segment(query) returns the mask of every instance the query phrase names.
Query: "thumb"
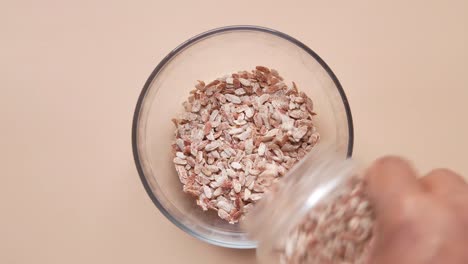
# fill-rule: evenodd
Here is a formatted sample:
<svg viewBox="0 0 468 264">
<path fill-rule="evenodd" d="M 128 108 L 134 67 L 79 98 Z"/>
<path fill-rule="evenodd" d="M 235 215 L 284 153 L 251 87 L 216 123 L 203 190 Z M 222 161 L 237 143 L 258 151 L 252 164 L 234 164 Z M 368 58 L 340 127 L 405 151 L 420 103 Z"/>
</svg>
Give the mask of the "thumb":
<svg viewBox="0 0 468 264">
<path fill-rule="evenodd" d="M 380 158 L 369 168 L 365 174 L 365 176 L 367 183 L 367 193 L 371 202 L 375 209 L 378 218 L 385 218 L 387 214 L 391 214 L 393 210 L 392 209 L 408 196 L 422 192 L 423 190 L 418 181 L 416 172 L 407 161 L 398 157 L 390 156 L 388 157 Z"/>
</svg>

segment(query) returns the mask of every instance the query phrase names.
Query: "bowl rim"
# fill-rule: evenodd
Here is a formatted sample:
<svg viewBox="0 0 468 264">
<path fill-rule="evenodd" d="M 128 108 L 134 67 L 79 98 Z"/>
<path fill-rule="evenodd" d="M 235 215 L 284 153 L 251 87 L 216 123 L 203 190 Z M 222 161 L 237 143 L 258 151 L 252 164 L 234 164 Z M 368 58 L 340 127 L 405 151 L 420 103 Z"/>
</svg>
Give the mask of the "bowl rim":
<svg viewBox="0 0 468 264">
<path fill-rule="evenodd" d="M 236 25 L 221 27 L 206 31 L 190 38 L 175 48 L 161 60 L 152 72 L 146 81 L 142 89 L 138 98 L 134 113 L 132 125 L 132 146 L 134 161 L 139 175 L 143 185 L 147 193 L 155 205 L 166 218 L 179 228 L 194 237 L 210 244 L 230 248 L 247 249 L 256 248 L 256 244 L 250 244 L 246 243 L 242 244 L 228 243 L 221 241 L 208 238 L 192 230 L 173 217 L 159 201 L 152 191 L 150 186 L 145 176 L 138 151 L 137 138 L 137 131 L 139 123 L 139 119 L 143 102 L 153 80 L 169 61 L 187 47 L 207 37 L 227 32 L 242 31 L 255 31 L 270 34 L 284 39 L 294 44 L 302 49 L 315 59 L 326 71 L 336 86 L 343 102 L 347 118 L 349 139 L 348 142 L 347 157 L 351 157 L 353 152 L 354 142 L 354 132 L 353 121 L 348 99 L 338 79 L 331 69 L 320 56 L 302 42 L 282 32 L 266 27 L 251 25 Z"/>
</svg>

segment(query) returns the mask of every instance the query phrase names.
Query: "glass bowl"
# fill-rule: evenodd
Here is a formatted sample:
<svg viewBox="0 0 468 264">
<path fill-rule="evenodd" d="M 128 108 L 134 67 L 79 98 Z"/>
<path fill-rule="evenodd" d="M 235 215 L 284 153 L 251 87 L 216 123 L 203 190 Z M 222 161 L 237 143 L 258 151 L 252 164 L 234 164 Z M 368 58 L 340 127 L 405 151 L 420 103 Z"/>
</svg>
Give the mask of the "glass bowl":
<svg viewBox="0 0 468 264">
<path fill-rule="evenodd" d="M 353 147 L 353 130 L 351 112 L 344 92 L 336 76 L 321 58 L 304 44 L 288 35 L 271 29 L 254 26 L 232 26 L 215 29 L 198 35 L 181 44 L 172 51 L 159 63 L 146 81 L 137 103 L 134 116 L 132 131 L 132 140 L 135 163 L 144 187 L 157 208 L 172 222 L 181 229 L 199 239 L 215 245 L 232 248 L 256 248 L 256 242 L 249 239 L 246 233 L 241 229 L 239 224 L 232 225 L 219 218 L 215 212 L 203 212 L 196 204 L 193 198 L 182 192 L 182 187 L 172 162 L 173 156 L 171 149 L 175 128 L 170 120 L 183 111 L 182 102 L 187 99 L 197 80 L 211 81 L 226 74 L 242 70 L 250 70 L 260 65 L 276 69 L 287 82 L 295 81 L 300 89 L 312 98 L 317 115 L 315 124 L 321 136 L 321 144 L 334 145 L 342 156 L 351 156 Z"/>
</svg>

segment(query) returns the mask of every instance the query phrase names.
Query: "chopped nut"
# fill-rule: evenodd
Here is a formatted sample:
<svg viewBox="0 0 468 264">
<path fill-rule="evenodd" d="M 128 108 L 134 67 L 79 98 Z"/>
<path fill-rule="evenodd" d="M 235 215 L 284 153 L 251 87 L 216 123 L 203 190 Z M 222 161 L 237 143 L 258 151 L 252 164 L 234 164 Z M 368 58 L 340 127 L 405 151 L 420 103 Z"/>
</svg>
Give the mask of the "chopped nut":
<svg viewBox="0 0 468 264">
<path fill-rule="evenodd" d="M 219 209 L 218 212 L 218 216 L 222 219 L 228 220 L 230 216 L 227 212 L 221 209 Z"/>
<path fill-rule="evenodd" d="M 249 196 L 250 200 L 255 201 L 260 200 L 262 198 L 263 194 L 259 193 L 254 193 Z"/>
<path fill-rule="evenodd" d="M 240 104 L 242 102 L 240 98 L 238 96 L 230 94 L 226 94 L 224 95 L 226 99 L 230 102 L 234 103 L 235 104 Z"/>
<path fill-rule="evenodd" d="M 183 104 L 185 111 L 177 118 L 173 119 L 176 129 L 175 134 L 176 138 L 172 145 L 174 164 L 184 191 L 196 197 L 196 203 L 204 210 L 217 210 L 220 218 L 224 219 L 230 223 L 236 223 L 271 186 L 290 169 L 318 142 L 320 137 L 315 128 L 313 120 L 314 115 L 312 100 L 298 90 L 295 83 L 288 87 L 276 70 L 258 65 L 252 72 L 243 71 L 224 76 L 208 83 L 198 81 L 188 99 Z"/>
<path fill-rule="evenodd" d="M 216 190 L 214 191 L 212 196 L 215 197 L 217 197 L 222 194 L 222 188 L 216 188 L 218 189 L 214 189 Z"/>
<path fill-rule="evenodd" d="M 209 187 L 205 185 L 204 184 L 203 189 L 204 193 L 207 198 L 210 199 L 211 199 L 212 195 L 212 189 Z"/>
<path fill-rule="evenodd" d="M 300 127 L 294 130 L 293 135 L 292 135 L 294 139 L 295 139 L 297 143 L 298 142 L 304 137 L 308 130 L 307 126 L 304 126 Z"/>
<path fill-rule="evenodd" d="M 216 207 L 227 212 L 229 212 L 233 209 L 233 205 L 227 202 L 228 201 L 220 200 L 216 205 Z"/>
<path fill-rule="evenodd" d="M 233 135 L 238 134 L 239 134 L 245 131 L 245 129 L 241 127 L 237 128 L 231 128 L 233 129 L 229 130 L 229 134 Z"/>
<path fill-rule="evenodd" d="M 254 114 L 254 110 L 253 112 L 252 108 L 248 107 L 243 111 L 245 112 L 245 116 L 248 118 L 252 118 Z"/>
<path fill-rule="evenodd" d="M 253 140 L 252 138 L 245 140 L 245 144 L 244 146 L 246 154 L 248 155 L 253 153 L 254 146 L 253 144 Z"/>
<path fill-rule="evenodd" d="M 242 167 L 242 165 L 240 163 L 236 162 L 232 162 L 231 165 L 232 168 L 237 169 L 241 169 Z"/>
<path fill-rule="evenodd" d="M 247 201 L 248 200 L 250 199 L 251 191 L 249 189 L 245 189 L 244 192 L 243 200 Z"/>
<path fill-rule="evenodd" d="M 195 112 L 193 113 L 199 112 L 201 108 L 201 104 L 199 100 L 197 100 L 193 102 L 191 112 Z"/>
<path fill-rule="evenodd" d="M 263 143 L 260 143 L 258 150 L 258 155 L 263 156 L 264 156 L 266 149 L 266 144 L 262 142 Z"/>
<path fill-rule="evenodd" d="M 266 68 L 268 67 L 260 66 L 256 66 L 256 69 L 264 73 L 268 74 L 270 73 L 270 69 Z M 276 74 L 278 74 L 277 71 Z M 272 71 L 274 71 L 273 69 Z"/>
<path fill-rule="evenodd" d="M 239 193 L 241 190 L 242 186 L 239 182 L 238 180 L 234 180 L 233 183 L 233 188 L 235 192 L 235 193 Z"/>
<path fill-rule="evenodd" d="M 240 83 L 244 86 L 251 86 L 251 82 L 248 80 L 243 78 L 239 78 Z"/>
<path fill-rule="evenodd" d="M 233 92 L 237 95 L 244 95 L 246 93 L 244 89 L 243 88 L 239 88 L 237 89 Z"/>
<path fill-rule="evenodd" d="M 184 184 L 188 183 L 187 182 L 187 178 L 188 178 L 187 172 L 183 166 L 176 166 L 176 170 L 178 174 L 179 178 L 180 181 Z"/>
<path fill-rule="evenodd" d="M 184 165 L 187 164 L 187 161 L 178 157 L 175 157 L 173 160 L 174 164 L 180 165 Z"/>
<path fill-rule="evenodd" d="M 227 170 L 226 168 L 226 172 L 228 176 L 233 178 L 234 177 L 238 174 L 233 170 L 228 168 Z"/>
<path fill-rule="evenodd" d="M 186 159 L 186 156 L 181 152 L 176 152 L 176 156 L 181 159 Z"/>
<path fill-rule="evenodd" d="M 258 105 L 262 105 L 269 100 L 270 96 L 269 94 L 264 94 L 259 97 L 257 97 L 257 101 Z"/>
<path fill-rule="evenodd" d="M 250 137 L 251 133 L 252 133 L 252 129 L 251 128 L 247 128 L 243 133 L 233 136 L 235 137 L 242 141 L 243 141 Z"/>
</svg>

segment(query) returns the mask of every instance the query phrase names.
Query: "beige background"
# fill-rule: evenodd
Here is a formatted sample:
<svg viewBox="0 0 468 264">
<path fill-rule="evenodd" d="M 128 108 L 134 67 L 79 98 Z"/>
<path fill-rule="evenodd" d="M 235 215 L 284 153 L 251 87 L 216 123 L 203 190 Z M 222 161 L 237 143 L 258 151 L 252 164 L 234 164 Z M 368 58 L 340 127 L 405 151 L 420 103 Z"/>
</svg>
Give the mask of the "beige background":
<svg viewBox="0 0 468 264">
<path fill-rule="evenodd" d="M 172 48 L 193 35 L 215 27 L 234 24 L 253 24 L 271 27 L 292 35 L 310 46 L 330 65 L 342 83 L 350 100 L 355 122 L 356 141 L 355 156 L 365 163 L 388 152 L 410 157 L 423 172 L 434 166 L 448 166 L 468 176 L 468 164 L 465 152 L 468 147 L 467 103 L 468 95 L 467 63 L 468 59 L 468 1 L 310 1 L 170 1 L 4 1 L 0 3 L 0 176 L 0 263 L 255 263 L 254 252 L 216 248 L 198 241 L 179 230 L 161 215 L 147 196 L 137 175 L 131 152 L 130 129 L 135 103 L 145 80 L 154 67 Z"/>
</svg>

